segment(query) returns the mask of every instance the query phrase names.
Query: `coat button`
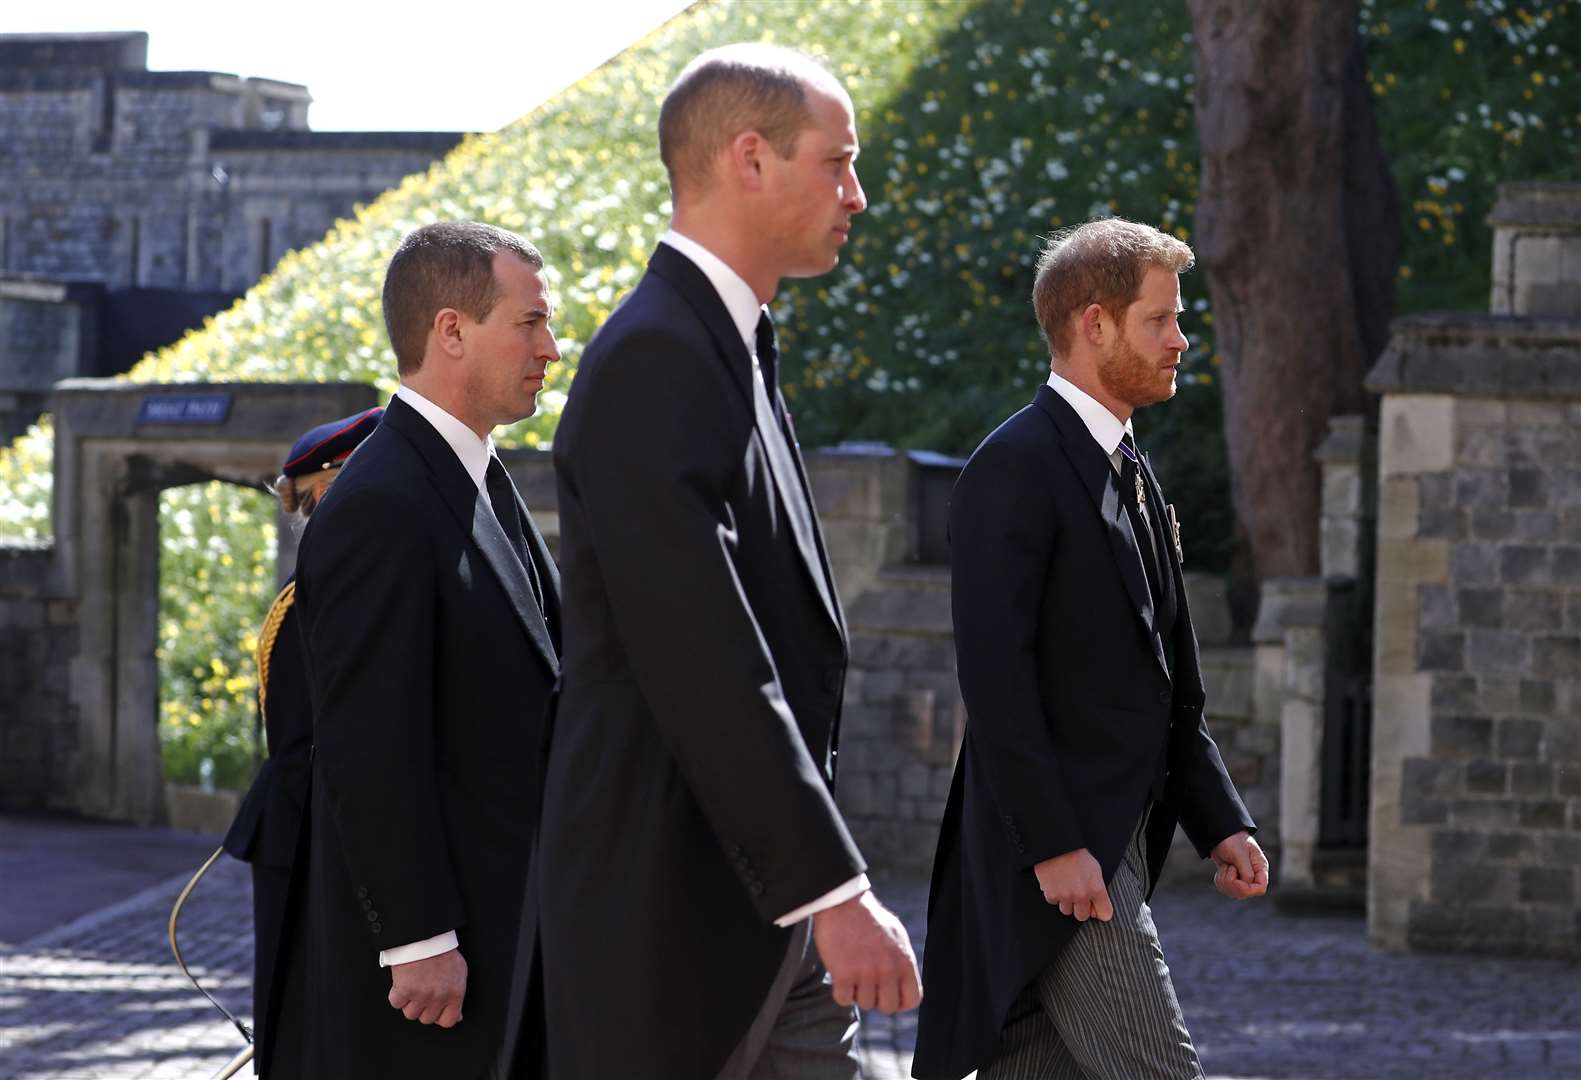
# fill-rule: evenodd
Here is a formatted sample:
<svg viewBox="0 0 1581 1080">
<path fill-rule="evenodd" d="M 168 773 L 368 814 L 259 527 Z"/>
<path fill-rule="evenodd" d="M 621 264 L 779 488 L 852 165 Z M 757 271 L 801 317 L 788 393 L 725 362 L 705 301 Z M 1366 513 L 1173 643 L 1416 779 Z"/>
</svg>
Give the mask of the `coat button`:
<svg viewBox="0 0 1581 1080">
<path fill-rule="evenodd" d="M 361 900 L 361 908 L 366 911 L 370 911 L 373 906 L 371 900 L 365 899 Z"/>
<path fill-rule="evenodd" d="M 762 882 L 754 880 L 749 886 L 749 891 L 756 896 L 760 896 L 765 892 L 765 887 Z"/>
<path fill-rule="evenodd" d="M 359 899 L 365 899 L 368 895 L 368 890 L 366 887 L 362 887 L 357 890 L 357 895 Z"/>
<path fill-rule="evenodd" d="M 367 910 L 365 914 L 366 920 L 371 923 L 376 923 L 379 917 L 378 912 L 373 910 Z"/>
<path fill-rule="evenodd" d="M 370 924 L 370 929 L 373 934 L 379 934 L 382 929 L 382 925 L 378 922 L 374 922 Z"/>
<path fill-rule="evenodd" d="M 1167 704 L 1171 701 L 1172 695 L 1170 691 L 1166 690 L 1163 690 L 1158 693 L 1157 699 L 1160 704 Z"/>
</svg>

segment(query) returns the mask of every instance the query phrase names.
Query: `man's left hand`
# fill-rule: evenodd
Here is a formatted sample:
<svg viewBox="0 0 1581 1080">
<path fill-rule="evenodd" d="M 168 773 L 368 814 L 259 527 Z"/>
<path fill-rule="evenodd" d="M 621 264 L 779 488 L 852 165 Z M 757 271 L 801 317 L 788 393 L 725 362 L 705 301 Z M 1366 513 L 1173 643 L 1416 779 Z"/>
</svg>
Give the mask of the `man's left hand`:
<svg viewBox="0 0 1581 1080">
<path fill-rule="evenodd" d="M 1214 883 L 1220 892 L 1233 899 L 1241 900 L 1266 894 L 1269 881 L 1269 862 L 1256 841 L 1244 830 L 1221 841 L 1210 853 L 1216 867 Z"/>
</svg>

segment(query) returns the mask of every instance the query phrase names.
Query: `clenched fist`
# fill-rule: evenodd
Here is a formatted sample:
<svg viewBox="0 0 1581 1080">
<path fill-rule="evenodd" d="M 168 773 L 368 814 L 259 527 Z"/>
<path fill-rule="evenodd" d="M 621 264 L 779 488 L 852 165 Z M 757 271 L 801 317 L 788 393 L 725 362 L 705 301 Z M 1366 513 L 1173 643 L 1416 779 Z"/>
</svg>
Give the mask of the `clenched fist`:
<svg viewBox="0 0 1581 1080">
<path fill-rule="evenodd" d="M 428 958 L 392 967 L 392 987 L 388 995 L 389 1005 L 401 1011 L 408 1020 L 450 1028 L 461 1021 L 467 977 L 467 966 L 458 948 Z"/>
<path fill-rule="evenodd" d="M 868 892 L 813 915 L 813 939 L 822 962 L 833 978 L 833 996 L 839 1004 L 891 1013 L 914 1009 L 921 1001 L 920 979 L 909 937 L 903 924 Z"/>
</svg>

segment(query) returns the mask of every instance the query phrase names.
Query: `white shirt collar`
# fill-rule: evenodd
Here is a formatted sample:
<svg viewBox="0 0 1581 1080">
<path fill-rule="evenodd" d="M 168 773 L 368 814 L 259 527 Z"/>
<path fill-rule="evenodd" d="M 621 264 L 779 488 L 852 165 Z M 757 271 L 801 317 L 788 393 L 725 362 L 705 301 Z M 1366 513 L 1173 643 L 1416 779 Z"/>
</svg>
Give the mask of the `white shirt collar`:
<svg viewBox="0 0 1581 1080">
<path fill-rule="evenodd" d="M 659 240 L 691 260 L 707 277 L 722 301 L 750 353 L 756 354 L 756 328 L 763 308 L 750 285 L 725 262 L 702 245 L 671 228 Z"/>
<path fill-rule="evenodd" d="M 451 448 L 468 474 L 480 491 L 484 489 L 485 474 L 494 449 L 491 436 L 480 439 L 473 430 L 439 406 L 430 401 L 406 384 L 400 384 L 394 395 L 402 399 L 430 424 Z"/>
<path fill-rule="evenodd" d="M 1074 409 L 1104 453 L 1113 460 L 1123 436 L 1127 433 L 1134 433 L 1130 420 L 1122 424 L 1107 408 L 1074 384 L 1051 372 L 1047 385 L 1057 393 Z"/>
</svg>

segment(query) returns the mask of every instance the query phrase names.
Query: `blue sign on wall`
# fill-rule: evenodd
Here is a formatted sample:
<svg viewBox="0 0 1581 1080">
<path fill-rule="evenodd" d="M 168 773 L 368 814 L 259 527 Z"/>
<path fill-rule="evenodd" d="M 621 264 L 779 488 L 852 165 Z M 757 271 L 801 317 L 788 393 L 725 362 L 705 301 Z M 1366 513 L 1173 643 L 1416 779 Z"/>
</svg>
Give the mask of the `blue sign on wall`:
<svg viewBox="0 0 1581 1080">
<path fill-rule="evenodd" d="M 201 425 L 221 424 L 227 419 L 233 396 L 228 391 L 186 394 L 154 394 L 145 396 L 142 400 L 138 416 L 138 423 L 155 423 Z"/>
</svg>

